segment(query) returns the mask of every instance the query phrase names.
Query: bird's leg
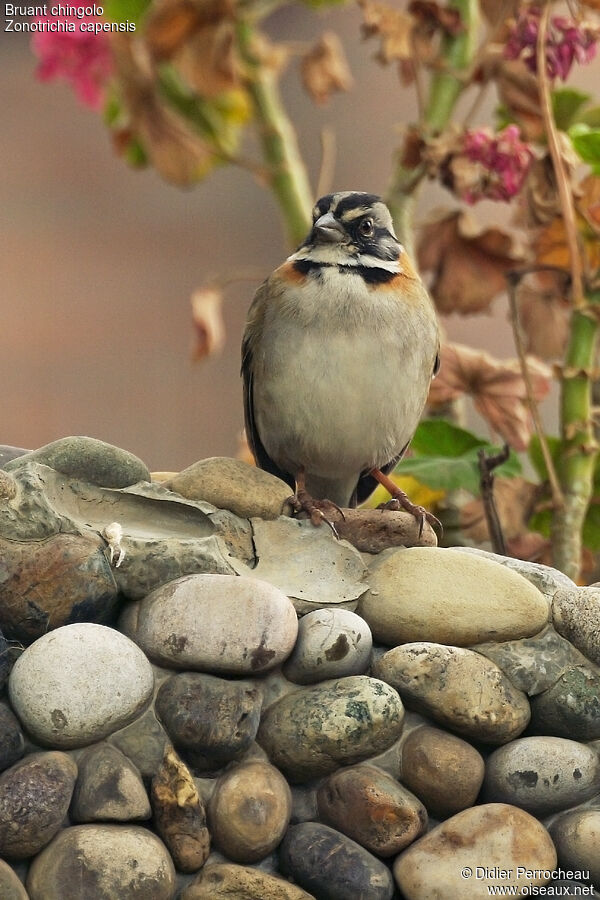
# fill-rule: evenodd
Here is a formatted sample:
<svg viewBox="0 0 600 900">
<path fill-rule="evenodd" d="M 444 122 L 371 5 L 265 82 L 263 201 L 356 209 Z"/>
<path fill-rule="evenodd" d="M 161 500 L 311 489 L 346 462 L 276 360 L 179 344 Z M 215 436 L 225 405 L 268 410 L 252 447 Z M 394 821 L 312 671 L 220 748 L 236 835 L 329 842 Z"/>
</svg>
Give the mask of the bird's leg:
<svg viewBox="0 0 600 900">
<path fill-rule="evenodd" d="M 412 503 L 405 492 L 400 489 L 393 481 L 390 477 L 377 468 L 373 468 L 369 473 L 391 494 L 391 499 L 385 503 L 381 504 L 379 508 L 384 509 L 403 509 L 412 514 L 419 524 L 419 539 L 423 530 L 425 520 L 435 529 L 439 529 L 441 535 L 443 528 L 441 523 L 433 514 L 429 512 L 422 506 Z"/>
<path fill-rule="evenodd" d="M 325 513 L 326 510 L 334 509 L 345 519 L 344 513 L 337 504 L 332 501 L 326 499 L 320 500 L 315 499 L 306 491 L 305 484 L 305 471 L 302 466 L 296 475 L 296 493 L 289 500 L 295 513 L 303 512 L 307 514 L 314 526 L 320 526 L 323 521 L 329 526 L 336 538 L 340 537 L 334 524 Z"/>
</svg>

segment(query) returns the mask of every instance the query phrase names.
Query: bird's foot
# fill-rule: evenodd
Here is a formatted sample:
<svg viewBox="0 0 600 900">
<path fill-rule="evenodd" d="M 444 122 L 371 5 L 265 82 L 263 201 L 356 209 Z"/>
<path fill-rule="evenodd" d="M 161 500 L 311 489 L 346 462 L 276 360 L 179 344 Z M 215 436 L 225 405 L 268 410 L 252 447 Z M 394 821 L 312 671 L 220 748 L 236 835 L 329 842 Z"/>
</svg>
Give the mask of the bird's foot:
<svg viewBox="0 0 600 900">
<path fill-rule="evenodd" d="M 334 523 L 328 515 L 334 510 L 345 520 L 345 516 L 341 508 L 335 502 L 325 499 L 320 500 L 313 498 L 306 490 L 299 488 L 296 493 L 290 497 L 288 501 L 291 505 L 296 515 L 303 513 L 307 515 L 314 526 L 319 527 L 324 521 L 331 530 L 336 538 L 340 537 Z"/>
<path fill-rule="evenodd" d="M 439 531 L 440 536 L 443 532 L 443 527 L 440 521 L 431 513 L 421 506 L 413 503 L 404 492 L 397 488 L 393 492 L 391 499 L 384 503 L 379 504 L 378 509 L 383 509 L 398 510 L 402 509 L 412 514 L 417 521 L 419 526 L 418 537 L 420 538 L 422 534 L 425 521 L 429 523 L 433 529 Z"/>
</svg>

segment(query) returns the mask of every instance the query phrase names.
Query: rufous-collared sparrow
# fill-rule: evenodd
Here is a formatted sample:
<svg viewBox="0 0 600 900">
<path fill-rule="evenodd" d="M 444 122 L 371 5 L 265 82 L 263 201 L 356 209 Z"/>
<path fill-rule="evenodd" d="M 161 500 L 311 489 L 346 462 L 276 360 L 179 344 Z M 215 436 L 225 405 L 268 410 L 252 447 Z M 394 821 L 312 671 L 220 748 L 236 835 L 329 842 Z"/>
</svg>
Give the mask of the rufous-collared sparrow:
<svg viewBox="0 0 600 900">
<path fill-rule="evenodd" d="M 245 421 L 248 440 L 258 465 L 295 487 L 297 504 L 307 510 L 317 525 L 328 502 L 336 506 L 355 506 L 371 494 L 378 482 L 384 484 L 398 503 L 421 520 L 438 521 L 414 504 L 386 477 L 407 449 L 423 411 L 432 377 L 438 369 L 439 336 L 435 311 L 425 287 L 396 236 L 389 210 L 378 196 L 359 192 L 339 192 L 322 197 L 313 208 L 313 226 L 303 244 L 259 286 L 249 311 L 242 345 Z"/>
</svg>

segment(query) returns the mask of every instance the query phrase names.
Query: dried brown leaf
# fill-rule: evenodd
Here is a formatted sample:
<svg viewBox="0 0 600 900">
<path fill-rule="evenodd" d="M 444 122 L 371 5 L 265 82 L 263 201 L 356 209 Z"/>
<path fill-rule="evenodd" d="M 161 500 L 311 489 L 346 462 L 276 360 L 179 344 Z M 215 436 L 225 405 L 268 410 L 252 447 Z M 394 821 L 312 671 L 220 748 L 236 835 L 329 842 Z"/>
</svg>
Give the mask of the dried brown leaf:
<svg viewBox="0 0 600 900">
<path fill-rule="evenodd" d="M 147 44 L 153 57 L 162 60 L 172 58 L 197 31 L 204 27 L 214 28 L 225 19 L 232 19 L 234 8 L 233 0 L 160 0 L 151 5 L 146 19 L 144 33 Z"/>
<path fill-rule="evenodd" d="M 417 29 L 425 33 L 433 34 L 436 30 L 440 30 L 451 36 L 456 36 L 465 30 L 458 9 L 451 8 L 429 0 L 412 0 L 408 6 L 408 12 L 415 17 Z"/>
<path fill-rule="evenodd" d="M 412 32 L 415 21 L 411 15 L 401 11 L 379 0 L 359 0 L 363 16 L 362 32 L 365 37 L 374 36 L 380 38 L 380 47 L 377 57 L 382 63 L 388 63 L 394 61 L 411 60 L 413 51 Z"/>
<path fill-rule="evenodd" d="M 522 60 L 507 60 L 500 56 L 496 60 L 494 74 L 499 100 L 507 109 L 511 118 L 519 125 L 523 139 L 532 142 L 538 142 L 544 138 L 544 125 L 541 110 L 541 101 L 538 81 L 536 75 L 529 71 Z"/>
<path fill-rule="evenodd" d="M 546 360 L 563 358 L 569 331 L 570 309 L 567 280 L 561 272 L 542 271 L 525 277 L 519 284 L 516 295 L 519 323 L 526 339 L 526 351 Z"/>
<path fill-rule="evenodd" d="M 516 16 L 521 5 L 521 0 L 479 0 L 482 13 L 489 23 L 494 26 L 500 24 L 500 18 L 505 19 L 512 16 Z"/>
<path fill-rule="evenodd" d="M 497 432 L 508 444 L 518 450 L 526 449 L 533 432 L 531 419 L 527 404 L 527 393 L 518 360 L 498 360 L 486 353 L 460 344 L 443 344 L 441 348 L 441 365 L 439 374 L 432 384 L 429 396 L 429 403 L 434 406 L 444 404 L 466 394 L 471 396 L 476 408 L 486 420 L 493 431 Z M 551 371 L 545 364 L 533 357 L 528 357 L 527 361 L 535 399 L 538 403 L 548 392 L 551 384 Z"/>
<path fill-rule="evenodd" d="M 191 300 L 195 340 L 193 350 L 193 360 L 197 361 L 219 353 L 223 348 L 225 341 L 225 328 L 222 313 L 223 296 L 219 289 L 212 287 L 204 287 L 196 290 L 193 294 Z"/>
<path fill-rule="evenodd" d="M 197 30 L 181 48 L 174 58 L 175 65 L 186 81 L 202 96 L 212 97 L 238 86 L 240 65 L 236 50 L 234 28 L 231 22 L 221 20 L 216 25 L 203 27 Z"/>
<path fill-rule="evenodd" d="M 513 235 L 498 227 L 481 228 L 468 213 L 453 211 L 440 213 L 422 229 L 418 249 L 418 256 L 421 269 L 433 272 L 431 292 L 439 311 L 443 313 L 457 312 L 464 315 L 487 309 L 495 296 L 506 289 L 504 273 L 524 262 L 524 254 Z"/>
<path fill-rule="evenodd" d="M 598 282 L 600 270 L 600 178 L 590 174 L 581 183 L 576 191 L 576 220 L 582 253 L 585 276 L 589 284 L 595 286 Z M 555 265 L 569 271 L 570 257 L 564 223 L 562 216 L 558 216 L 538 233 L 534 246 L 536 261 L 541 264 Z"/>
<path fill-rule="evenodd" d="M 313 100 L 318 104 L 323 104 L 327 102 L 334 91 L 348 91 L 352 85 L 352 77 L 342 44 L 336 34 L 332 32 L 325 32 L 302 59 L 301 66 L 301 74 L 304 87 Z"/>
</svg>

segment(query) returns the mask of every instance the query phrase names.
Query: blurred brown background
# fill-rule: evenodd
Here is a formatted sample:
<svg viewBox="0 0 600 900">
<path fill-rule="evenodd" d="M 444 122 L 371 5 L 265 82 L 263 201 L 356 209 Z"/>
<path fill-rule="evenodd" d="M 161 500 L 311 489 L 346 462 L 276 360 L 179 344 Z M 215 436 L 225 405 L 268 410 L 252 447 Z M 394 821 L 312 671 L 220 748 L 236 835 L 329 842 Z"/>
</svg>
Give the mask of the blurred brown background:
<svg viewBox="0 0 600 900">
<path fill-rule="evenodd" d="M 101 118 L 78 104 L 70 89 L 62 83 L 40 84 L 34 77 L 36 61 L 30 52 L 28 36 L 1 33 L 0 101 L 3 117 L 0 178 L 2 299 L 0 317 L 1 443 L 34 448 L 67 434 L 88 434 L 126 448 L 141 456 L 151 469 L 179 469 L 204 456 L 235 453 L 242 422 L 239 346 L 246 310 L 258 282 L 233 285 L 228 291 L 225 313 L 228 338 L 224 354 L 198 365 L 191 362 L 192 333 L 189 295 L 207 276 L 252 267 L 263 277 L 287 255 L 277 209 L 271 196 L 244 171 L 224 167 L 191 191 L 164 184 L 152 170 L 132 171 L 114 154 Z M 320 130 L 326 123 L 335 129 L 338 150 L 333 188 L 385 192 L 400 126 L 413 118 L 412 93 L 401 88 L 393 68 L 384 69 L 372 60 L 376 47 L 361 40 L 359 12 L 351 6 L 320 15 L 300 6 L 285 9 L 269 22 L 272 37 L 310 42 L 325 28 L 335 29 L 342 37 L 356 83 L 352 93 L 338 96 L 324 109 L 315 107 L 300 87 L 297 63 L 293 62 L 284 77 L 284 96 L 297 124 L 313 185 L 317 182 L 320 160 Z M 453 339 L 482 346 L 501 356 L 514 356 L 504 303 L 497 303 L 494 315 L 445 323 Z M 418 213 L 453 199 L 427 187 Z M 594 73 L 588 68 L 574 80 L 592 79 Z"/>
</svg>

